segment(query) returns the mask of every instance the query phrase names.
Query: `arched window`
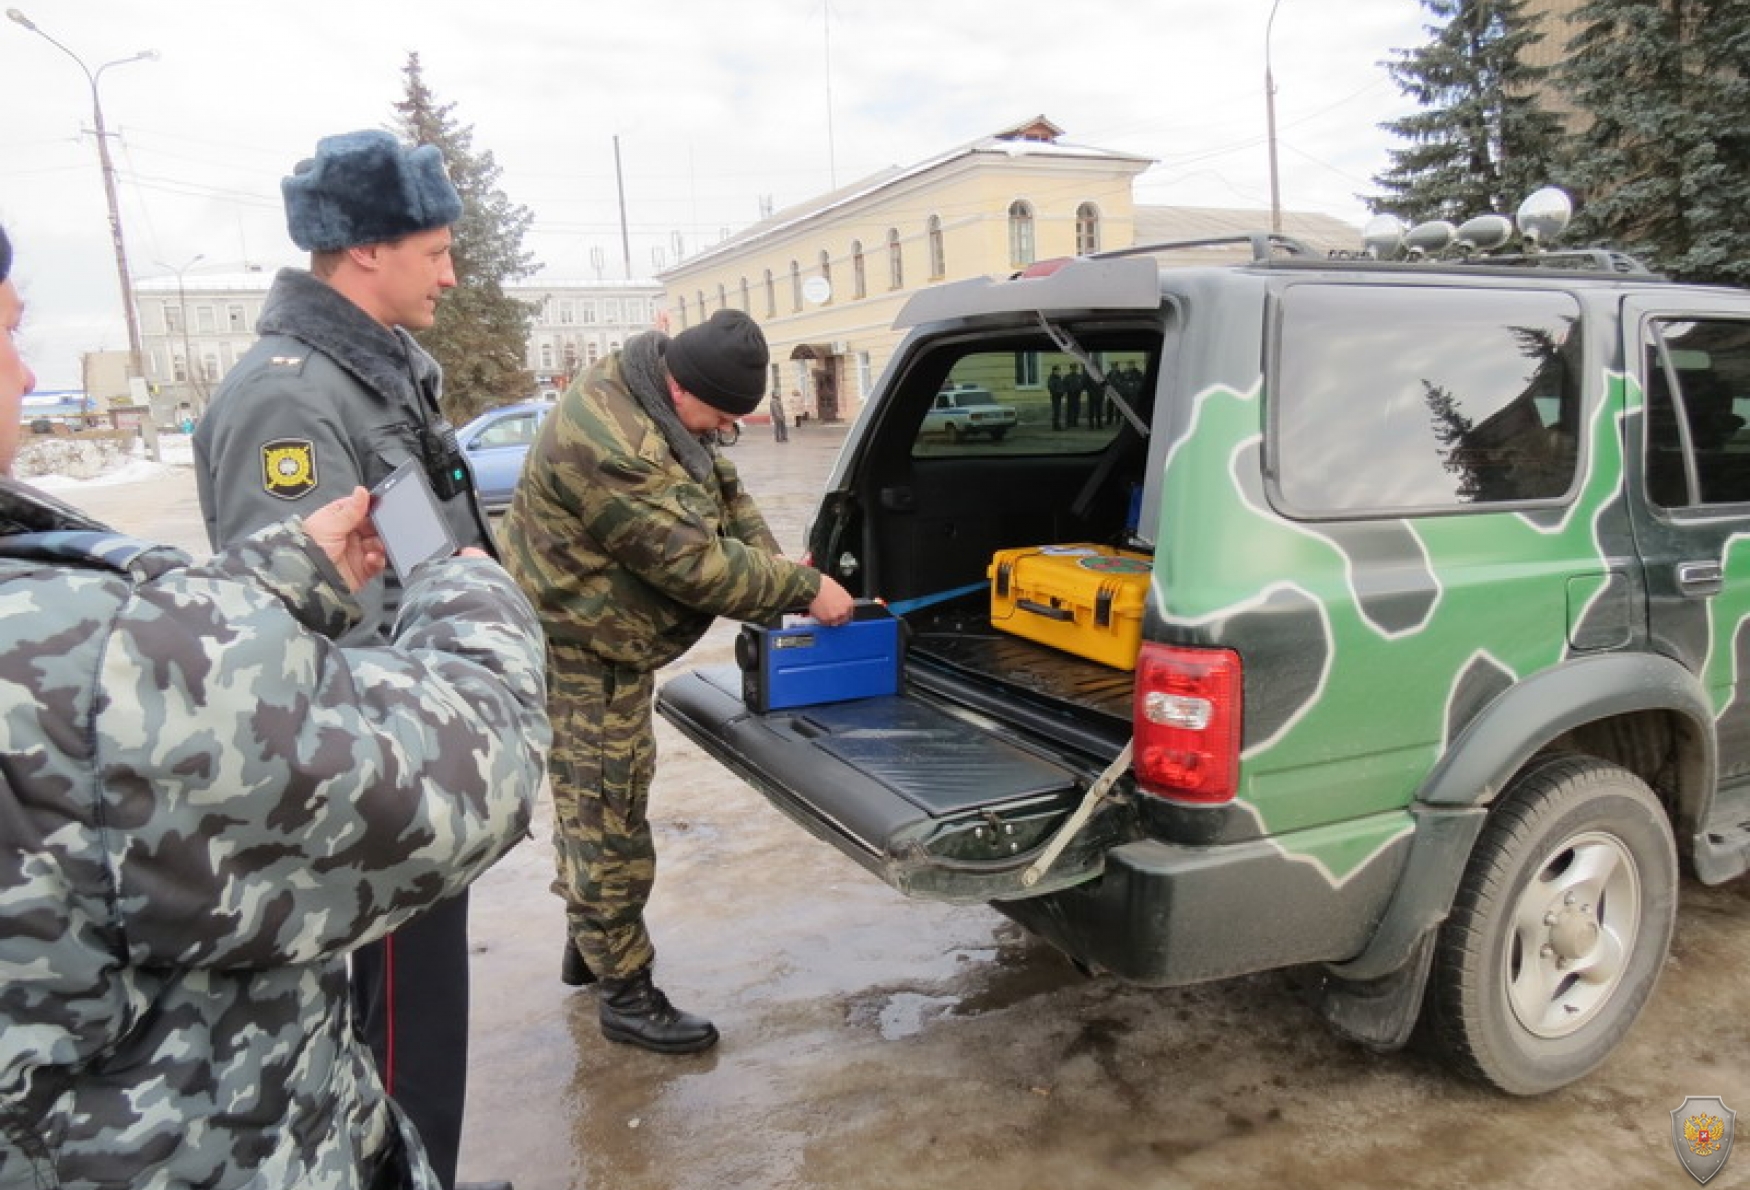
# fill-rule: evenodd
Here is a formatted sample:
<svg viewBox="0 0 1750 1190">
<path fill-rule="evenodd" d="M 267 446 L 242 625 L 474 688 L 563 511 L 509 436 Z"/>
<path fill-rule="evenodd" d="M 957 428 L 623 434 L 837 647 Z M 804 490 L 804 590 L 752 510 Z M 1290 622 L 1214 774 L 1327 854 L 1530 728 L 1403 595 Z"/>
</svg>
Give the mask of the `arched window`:
<svg viewBox="0 0 1750 1190">
<path fill-rule="evenodd" d="M 1078 255 L 1089 255 L 1100 251 L 1100 215 L 1097 207 L 1091 203 L 1083 203 L 1076 210 L 1076 251 Z"/>
<path fill-rule="evenodd" d="M 699 319 L 701 323 L 707 320 L 708 312 L 708 307 L 705 293 L 702 289 L 696 292 Z"/>
<path fill-rule="evenodd" d="M 793 312 L 800 312 L 802 308 L 802 288 L 799 262 L 793 259 L 790 263 L 790 274 Z"/>
<path fill-rule="evenodd" d="M 764 272 L 764 282 L 766 301 L 766 315 L 767 319 L 776 317 L 775 279 L 771 270 L 767 268 Z"/>
<path fill-rule="evenodd" d="M 819 276 L 828 284 L 826 302 L 830 302 L 832 298 L 831 283 L 832 279 L 831 272 L 831 262 L 829 252 L 823 249 L 819 254 Z"/>
<path fill-rule="evenodd" d="M 890 273 L 890 289 L 895 290 L 902 289 L 904 285 L 903 259 L 900 238 L 897 229 L 890 229 L 887 236 Z"/>
<path fill-rule="evenodd" d="M 747 277 L 744 274 L 740 279 L 740 299 L 741 309 L 745 312 L 751 314 L 750 295 L 750 289 Z"/>
<path fill-rule="evenodd" d="M 927 224 L 927 235 L 930 275 L 931 279 L 941 279 L 946 275 L 945 252 L 941 219 L 936 215 L 931 215 Z"/>
<path fill-rule="evenodd" d="M 724 284 L 720 283 L 717 286 L 717 296 L 719 305 L 718 309 L 727 309 L 728 307 L 726 290 Z"/>
<path fill-rule="evenodd" d="M 1018 266 L 1035 262 L 1034 215 L 1029 203 L 1017 199 L 1009 208 L 1009 240 L 1011 264 Z"/>
<path fill-rule="evenodd" d="M 688 317 L 688 305 L 684 296 L 677 297 L 677 318 L 679 329 L 685 329 L 689 326 Z"/>
<path fill-rule="evenodd" d="M 860 240 L 854 240 L 851 247 L 853 274 L 853 298 L 862 300 L 866 295 L 866 274 L 863 247 Z"/>
</svg>

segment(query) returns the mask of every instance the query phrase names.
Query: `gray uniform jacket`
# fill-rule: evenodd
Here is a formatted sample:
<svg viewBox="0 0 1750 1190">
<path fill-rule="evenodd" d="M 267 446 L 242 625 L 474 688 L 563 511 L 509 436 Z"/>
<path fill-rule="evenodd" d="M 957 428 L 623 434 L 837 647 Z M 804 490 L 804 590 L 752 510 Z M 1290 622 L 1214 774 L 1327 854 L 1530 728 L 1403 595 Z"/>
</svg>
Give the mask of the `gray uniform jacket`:
<svg viewBox="0 0 1750 1190">
<path fill-rule="evenodd" d="M 370 489 L 408 459 L 424 459 L 436 435 L 441 374 L 438 364 L 403 330 L 386 328 L 325 283 L 300 270 L 284 269 L 275 278 L 258 327 L 262 337 L 228 374 L 196 430 L 193 443 L 199 497 L 210 543 L 216 548 L 288 516 L 308 513 L 362 485 Z M 465 489 L 442 503 L 458 543 L 492 549 L 490 530 L 463 463 Z M 346 643 L 386 637 L 400 589 L 392 571 L 358 595 L 367 610 L 360 627 Z"/>
<path fill-rule="evenodd" d="M 383 1093 L 370 1055 L 351 1029 L 344 955 L 467 885 L 524 835 L 548 748 L 541 634 L 530 606 L 496 563 L 463 557 L 424 567 L 406 590 L 390 648 L 343 649 L 332 643 L 363 611 L 298 521 L 272 527 L 198 565 L 177 551 L 106 533 L 69 508 L 12 481 L 0 479 L 0 736 L 0 1187 L 354 1187 L 384 1157 L 404 1145 L 420 1190 L 435 1186 L 418 1140 Z"/>
</svg>

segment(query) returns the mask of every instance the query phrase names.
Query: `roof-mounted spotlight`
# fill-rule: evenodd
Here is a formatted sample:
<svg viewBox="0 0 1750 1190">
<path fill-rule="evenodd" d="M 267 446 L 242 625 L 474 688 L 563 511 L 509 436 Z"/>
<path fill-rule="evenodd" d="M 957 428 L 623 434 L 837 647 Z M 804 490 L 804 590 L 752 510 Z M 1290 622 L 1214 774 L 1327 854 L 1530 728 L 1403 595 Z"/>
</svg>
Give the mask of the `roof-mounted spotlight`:
<svg viewBox="0 0 1750 1190">
<path fill-rule="evenodd" d="M 1451 222 L 1443 220 L 1435 220 L 1416 225 L 1406 234 L 1405 245 L 1411 259 L 1420 259 L 1426 256 L 1443 252 L 1455 242 L 1458 235 L 1457 230 Z"/>
<path fill-rule="evenodd" d="M 1507 244 L 1512 236 L 1515 225 L 1503 215 L 1487 214 L 1470 219 L 1457 228 L 1456 248 L 1465 255 L 1491 252 Z"/>
<path fill-rule="evenodd" d="M 1534 251 L 1558 237 L 1567 227 L 1572 217 L 1573 209 L 1571 200 L 1565 192 L 1555 187 L 1543 187 L 1524 199 L 1516 214 L 1516 221 L 1521 237 L 1529 250 Z"/>
<path fill-rule="evenodd" d="M 1369 258 L 1389 261 L 1395 259 L 1404 251 L 1407 228 L 1403 221 L 1394 215 L 1381 214 L 1373 217 L 1364 227 L 1362 232 L 1363 254 Z"/>
</svg>

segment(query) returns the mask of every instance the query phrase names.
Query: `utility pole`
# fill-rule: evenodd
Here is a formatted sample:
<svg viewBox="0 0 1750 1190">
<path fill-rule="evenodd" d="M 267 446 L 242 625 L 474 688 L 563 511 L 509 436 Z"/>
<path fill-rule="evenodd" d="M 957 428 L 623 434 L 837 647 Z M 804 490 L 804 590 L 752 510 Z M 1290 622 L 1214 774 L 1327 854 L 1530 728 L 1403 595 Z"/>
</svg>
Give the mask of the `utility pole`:
<svg viewBox="0 0 1750 1190">
<path fill-rule="evenodd" d="M 621 163 L 619 136 L 616 134 L 613 139 L 615 160 L 616 182 L 618 194 L 625 277 L 629 282 L 632 278 L 632 266 Z"/>
<path fill-rule="evenodd" d="M 177 277 L 179 317 L 187 382 L 192 394 L 198 399 L 191 403 L 197 416 L 204 415 L 207 402 L 207 396 L 204 385 L 195 381 L 197 371 L 190 343 L 188 318 L 185 289 L 185 272 L 195 264 L 204 259 L 204 254 L 197 253 L 180 268 L 175 268 L 160 261 L 154 261 L 158 266 L 174 273 Z"/>
<path fill-rule="evenodd" d="M 1278 168 L 1276 125 L 1274 100 L 1275 88 L 1271 69 L 1270 36 L 1274 19 L 1281 0 L 1273 0 L 1265 35 L 1265 82 L 1271 204 L 1271 230 L 1275 235 L 1282 232 Z"/>
<path fill-rule="evenodd" d="M 129 377 L 144 377 L 142 343 L 135 306 L 114 178 L 114 172 L 98 86 L 102 73 L 110 67 L 138 61 L 155 61 L 160 57 L 156 50 L 142 50 L 129 57 L 105 62 L 93 72 L 77 54 L 42 30 L 17 8 L 9 8 L 6 15 L 10 20 L 47 41 L 72 59 L 86 76 L 91 94 L 94 126 L 129 344 Z"/>
</svg>

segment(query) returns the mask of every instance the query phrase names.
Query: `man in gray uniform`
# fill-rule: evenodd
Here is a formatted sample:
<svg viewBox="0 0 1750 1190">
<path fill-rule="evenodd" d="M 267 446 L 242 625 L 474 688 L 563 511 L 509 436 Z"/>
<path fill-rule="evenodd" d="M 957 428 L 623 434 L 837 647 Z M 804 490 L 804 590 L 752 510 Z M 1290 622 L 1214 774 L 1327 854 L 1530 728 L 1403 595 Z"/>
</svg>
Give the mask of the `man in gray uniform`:
<svg viewBox="0 0 1750 1190">
<path fill-rule="evenodd" d="M 490 549 L 490 534 L 452 431 L 438 410 L 441 369 L 407 332 L 431 327 L 440 294 L 457 284 L 450 256 L 451 230 L 463 208 L 435 145 L 408 149 L 387 132 L 368 130 L 328 137 L 282 183 L 289 234 L 311 257 L 310 271 L 282 270 L 275 279 L 258 326 L 262 337 L 226 378 L 194 436 L 196 476 L 209 538 L 216 548 L 293 514 L 322 505 L 359 485 L 371 488 L 406 461 L 416 460 L 436 493 L 458 542 Z M 354 956 L 353 1002 L 390 1094 L 418 1127 L 445 1188 L 454 1184 L 465 1090 L 468 1001 L 465 892 Z M 367 613 L 345 644 L 386 640 L 402 592 L 392 573 L 359 592 Z"/>
</svg>

